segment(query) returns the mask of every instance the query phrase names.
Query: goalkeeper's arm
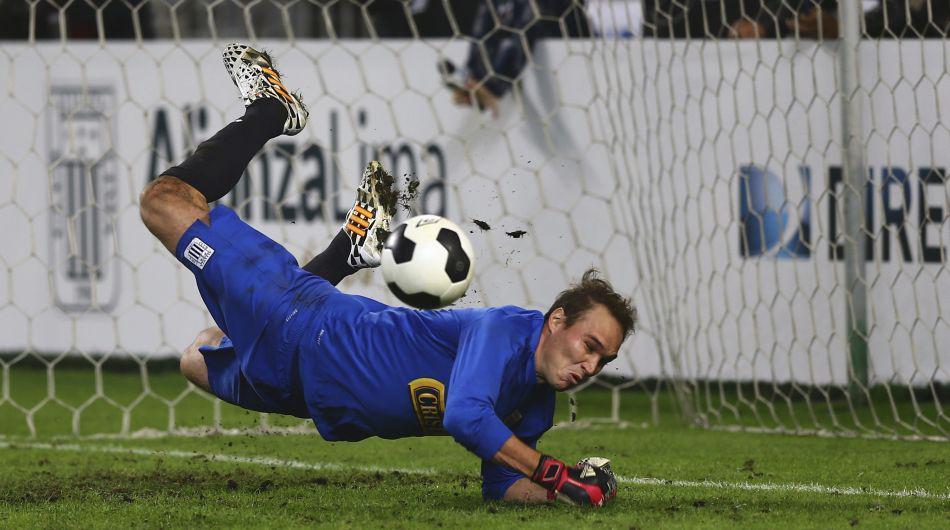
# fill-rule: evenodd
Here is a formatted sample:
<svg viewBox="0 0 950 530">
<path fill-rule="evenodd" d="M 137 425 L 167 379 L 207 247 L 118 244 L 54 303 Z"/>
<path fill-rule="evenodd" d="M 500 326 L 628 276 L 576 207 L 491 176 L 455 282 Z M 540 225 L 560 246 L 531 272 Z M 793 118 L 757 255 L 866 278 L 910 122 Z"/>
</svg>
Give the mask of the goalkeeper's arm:
<svg viewBox="0 0 950 530">
<path fill-rule="evenodd" d="M 495 410 L 507 367 L 516 367 L 519 374 L 524 370 L 516 353 L 520 352 L 524 341 L 524 329 L 511 323 L 504 312 L 490 309 L 485 315 L 464 328 L 460 334 L 459 345 L 451 376 L 452 390 L 448 392 L 442 426 L 456 441 L 485 461 L 490 461 L 509 468 L 527 477 L 547 490 L 549 499 L 559 499 L 581 504 L 601 505 L 615 494 L 615 481 L 611 485 L 606 477 L 607 473 L 576 466 L 570 467 L 558 460 L 541 454 L 517 438 L 498 416 Z"/>
<path fill-rule="evenodd" d="M 531 481 L 529 478 L 521 478 L 512 484 L 505 492 L 503 499 L 505 501 L 524 503 L 541 503 L 549 501 L 547 490 Z"/>
<path fill-rule="evenodd" d="M 617 487 L 616 480 L 609 468 L 583 462 L 577 466 L 569 466 L 563 462 L 554 458 L 540 453 L 515 437 L 511 436 L 492 459 L 497 463 L 514 469 L 529 478 L 519 480 L 512 484 L 505 493 L 504 500 L 526 502 L 540 502 L 557 499 L 571 504 L 601 506 L 608 502 L 616 495 Z"/>
</svg>

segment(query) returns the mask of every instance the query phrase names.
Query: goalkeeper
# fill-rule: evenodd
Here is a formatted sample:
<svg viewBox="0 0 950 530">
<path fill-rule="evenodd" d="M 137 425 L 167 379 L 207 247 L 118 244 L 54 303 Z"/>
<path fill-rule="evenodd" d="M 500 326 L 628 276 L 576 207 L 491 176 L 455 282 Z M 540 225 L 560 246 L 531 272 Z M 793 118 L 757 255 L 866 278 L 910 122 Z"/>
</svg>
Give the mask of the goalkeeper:
<svg viewBox="0 0 950 530">
<path fill-rule="evenodd" d="M 194 384 L 228 402 L 248 409 L 312 418 L 323 438 L 331 441 L 447 434 L 482 459 L 483 497 L 532 502 L 558 498 L 576 504 L 601 505 L 616 495 L 616 480 L 601 458 L 572 466 L 534 450 L 538 438 L 552 426 L 556 391 L 571 389 L 595 375 L 613 358 L 636 321 L 630 303 L 589 270 L 579 284 L 563 292 L 546 315 L 512 306 L 427 312 L 394 307 L 363 297 L 344 294 L 334 284 L 361 268 L 378 266 L 381 231 L 387 230 L 396 205 L 381 166 L 374 162 L 365 171 L 346 224 L 323 253 L 301 268 L 287 250 L 250 227 L 225 206 L 208 207 L 234 187 L 251 158 L 274 136 L 296 134 L 305 126 L 308 114 L 299 97 L 286 89 L 268 56 L 243 45 L 229 45 L 224 54 L 225 65 L 248 107 L 245 114 L 203 143 L 180 165 L 169 169 L 146 187 L 141 196 L 141 216 L 146 226 L 196 277 L 197 287 L 217 326 L 202 332 L 181 358 L 182 373 Z"/>
</svg>

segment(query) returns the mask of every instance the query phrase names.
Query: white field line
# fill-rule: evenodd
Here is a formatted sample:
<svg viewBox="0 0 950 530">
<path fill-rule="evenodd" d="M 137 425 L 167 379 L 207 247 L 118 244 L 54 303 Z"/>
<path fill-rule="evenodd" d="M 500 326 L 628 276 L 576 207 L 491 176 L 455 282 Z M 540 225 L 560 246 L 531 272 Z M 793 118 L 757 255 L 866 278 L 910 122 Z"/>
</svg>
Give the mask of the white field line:
<svg viewBox="0 0 950 530">
<path fill-rule="evenodd" d="M 662 485 L 674 487 L 695 488 L 728 489 L 751 491 L 771 491 L 805 493 L 852 496 L 859 495 L 905 498 L 909 497 L 950 501 L 950 493 L 943 494 L 930 492 L 920 488 L 895 490 L 887 490 L 865 487 L 853 487 L 827 486 L 816 484 L 757 482 L 728 482 L 712 480 L 695 481 L 687 480 L 667 480 L 649 477 L 623 477 L 617 476 L 619 482 L 643 485 Z"/>
<path fill-rule="evenodd" d="M 391 473 L 395 472 L 413 475 L 437 475 L 439 471 L 429 468 L 405 468 L 355 465 L 329 462 L 317 463 L 257 456 L 244 456 L 173 450 L 163 450 L 105 445 L 56 444 L 42 443 L 15 443 L 0 441 L 0 449 L 12 448 L 78 452 L 128 454 L 149 457 L 166 457 L 188 459 L 203 459 L 211 461 L 311 470 L 353 471 Z M 807 493 L 825 495 L 864 496 L 902 498 L 916 498 L 945 501 L 950 501 L 950 493 L 935 493 L 919 488 L 895 490 L 888 490 L 865 487 L 828 486 L 817 484 L 758 482 L 731 482 L 711 480 L 671 480 L 649 477 L 629 477 L 617 475 L 618 482 L 645 486 L 659 486 L 679 488 L 697 488 L 752 491 Z"/>
</svg>

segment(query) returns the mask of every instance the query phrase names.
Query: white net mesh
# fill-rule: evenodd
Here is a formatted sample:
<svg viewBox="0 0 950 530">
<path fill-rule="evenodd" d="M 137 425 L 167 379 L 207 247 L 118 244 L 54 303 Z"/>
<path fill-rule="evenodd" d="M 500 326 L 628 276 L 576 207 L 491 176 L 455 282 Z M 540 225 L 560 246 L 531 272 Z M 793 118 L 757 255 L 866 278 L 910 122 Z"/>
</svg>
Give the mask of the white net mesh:
<svg viewBox="0 0 950 530">
<path fill-rule="evenodd" d="M 833 1 L 678 1 L 210 1 L 10 2 L 0 29 L 0 113 L 7 125 L 0 132 L 0 337 L 0 435 L 109 434 L 300 423 L 238 411 L 215 401 L 177 376 L 175 360 L 197 331 L 211 324 L 189 274 L 150 237 L 138 218 L 137 193 L 152 179 L 241 112 L 242 106 L 220 63 L 220 52 L 229 40 L 247 40 L 272 51 L 289 85 L 303 90 L 312 121 L 301 135 L 272 141 L 224 202 L 303 260 L 320 251 L 341 224 L 362 166 L 377 157 L 396 175 L 413 175 L 422 181 L 416 210 L 446 215 L 467 229 L 476 248 L 476 281 L 459 306 L 516 304 L 545 310 L 560 290 L 592 264 L 639 305 L 642 328 L 603 375 L 578 395 L 579 419 L 666 421 L 682 417 L 704 426 L 824 433 L 946 438 L 950 424 L 942 407 L 950 374 L 950 281 L 946 253 L 950 240 L 948 77 L 945 3 L 922 0 L 864 2 L 867 11 L 835 9 Z M 376 275 L 363 272 L 342 284 L 345 290 L 396 303 Z M 459 105 L 447 83 L 467 88 L 480 104 Z M 865 37 L 848 36 L 850 20 Z M 867 261 L 843 259 L 866 252 Z M 436 68 L 448 59 L 457 69 Z"/>
</svg>

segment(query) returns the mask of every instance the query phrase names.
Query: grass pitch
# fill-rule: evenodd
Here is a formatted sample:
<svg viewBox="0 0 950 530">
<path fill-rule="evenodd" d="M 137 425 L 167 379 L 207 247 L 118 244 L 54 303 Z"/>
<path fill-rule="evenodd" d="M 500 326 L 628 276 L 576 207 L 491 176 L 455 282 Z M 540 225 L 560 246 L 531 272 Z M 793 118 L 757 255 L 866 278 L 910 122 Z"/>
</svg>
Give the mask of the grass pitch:
<svg viewBox="0 0 950 530">
<path fill-rule="evenodd" d="M 521 506 L 481 501 L 477 460 L 448 438 L 420 438 L 391 441 L 373 439 L 358 443 L 328 443 L 313 435 L 223 435 L 145 439 L 89 439 L 63 435 L 72 432 L 70 405 L 88 403 L 90 387 L 68 382 L 79 375 L 58 368 L 53 412 L 42 406 L 34 416 L 38 437 L 28 439 L 22 412 L 7 402 L 0 410 L 0 525 L 7 527 L 303 527 L 416 528 L 421 527 L 634 528 L 673 527 L 849 528 L 853 527 L 950 528 L 950 447 L 947 443 L 788 436 L 699 430 L 681 425 L 664 413 L 657 427 L 557 429 L 544 436 L 538 449 L 568 460 L 596 454 L 611 458 L 621 481 L 617 502 L 598 510 L 561 506 Z M 134 404 L 131 427 L 166 426 L 172 401 L 177 424 L 202 425 L 217 413 L 224 427 L 255 426 L 258 416 L 225 405 L 216 413 L 212 402 L 192 393 L 180 394 L 178 376 L 151 374 L 149 398 L 141 398 L 142 379 L 135 373 L 109 381 L 110 400 L 121 405 Z M 47 373 L 23 371 L 11 380 L 10 394 L 21 407 L 35 407 L 50 396 Z M 123 421 L 111 403 L 95 401 L 81 414 L 82 431 L 112 430 Z M 635 421 L 647 416 L 636 396 L 624 397 L 624 415 Z M 293 424 L 299 422 L 270 416 L 270 424 Z"/>
</svg>

